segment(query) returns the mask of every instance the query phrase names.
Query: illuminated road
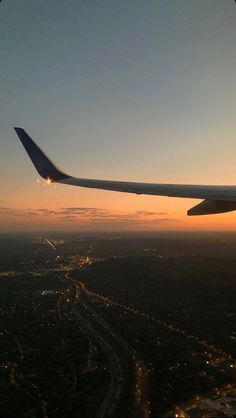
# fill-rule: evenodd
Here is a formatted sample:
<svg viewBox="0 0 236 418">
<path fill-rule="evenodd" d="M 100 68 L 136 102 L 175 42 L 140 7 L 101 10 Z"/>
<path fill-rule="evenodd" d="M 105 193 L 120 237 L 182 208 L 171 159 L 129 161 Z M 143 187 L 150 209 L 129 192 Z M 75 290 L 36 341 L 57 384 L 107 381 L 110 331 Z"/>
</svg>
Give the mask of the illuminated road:
<svg viewBox="0 0 236 418">
<path fill-rule="evenodd" d="M 128 395 L 131 415 L 136 418 L 148 418 L 150 413 L 150 403 L 148 397 L 149 370 L 145 363 L 134 348 L 129 345 L 91 306 L 89 303 L 90 296 L 82 283 L 79 283 L 71 278 L 67 270 L 64 278 L 72 284 L 75 290 L 74 302 L 71 306 L 71 310 L 75 318 L 91 340 L 98 346 L 103 353 L 107 363 L 108 367 L 110 381 L 104 398 L 97 413 L 97 417 L 115 417 Z"/>
<path fill-rule="evenodd" d="M 82 314 L 78 311 L 78 307 L 74 305 L 71 309 L 75 317 L 78 321 L 80 326 L 82 326 L 87 333 L 93 340 L 103 353 L 106 359 L 108 365 L 110 376 L 110 380 L 105 397 L 103 400 L 96 417 L 106 417 L 112 416 L 117 407 L 118 401 L 121 395 L 124 388 L 125 380 L 125 375 L 122 363 L 118 354 L 104 337 L 97 331 L 92 323 L 92 321 L 85 319 L 86 311 Z"/>
<path fill-rule="evenodd" d="M 188 340 L 192 340 L 202 348 L 204 354 L 206 366 L 212 366 L 220 371 L 223 367 L 225 371 L 230 372 L 233 377 L 232 380 L 233 384 L 227 384 L 221 387 L 216 387 L 214 393 L 213 391 L 212 396 L 226 396 L 234 390 L 236 389 L 234 383 L 236 376 L 236 361 L 231 355 L 201 339 L 193 335 L 188 333 L 175 324 L 167 322 L 130 306 L 124 305 L 113 300 L 112 298 L 98 294 L 93 292 L 84 285 L 84 283 L 80 283 L 81 287 L 85 295 L 90 295 L 90 297 L 96 298 L 107 305 L 112 305 L 120 307 L 125 312 L 142 318 L 153 323 L 156 323 L 164 328 L 171 333 L 179 334 Z M 168 418 L 171 416 L 181 418 L 186 418 L 194 415 L 194 409 L 198 407 L 204 399 L 204 397 L 196 395 L 192 401 L 180 408 L 177 405 L 175 411 L 169 411 Z M 209 412 L 209 416 L 206 411 L 203 417 L 212 417 L 212 412 Z M 193 411 L 193 415 L 191 415 L 191 411 Z"/>
<path fill-rule="evenodd" d="M 150 413 L 150 405 L 148 399 L 148 390 L 149 370 L 136 351 L 118 334 L 107 323 L 89 304 L 90 299 L 94 307 L 94 302 L 108 306 L 116 306 L 122 309 L 124 313 L 137 316 L 149 322 L 155 323 L 162 327 L 169 333 L 178 334 L 184 339 L 193 341 L 201 348 L 205 361 L 206 367 L 212 367 L 216 370 L 228 372 L 233 376 L 235 382 L 236 372 L 236 363 L 234 358 L 229 354 L 200 338 L 187 332 L 174 323 L 169 322 L 149 314 L 141 311 L 134 307 L 122 304 L 109 297 L 94 292 L 87 288 L 84 283 L 72 279 L 67 272 L 66 276 L 67 280 L 74 284 L 76 293 L 77 300 L 87 313 L 93 322 L 100 325 L 99 334 L 107 335 L 109 341 L 113 341 L 111 344 L 123 368 L 123 392 L 129 377 L 129 370 L 126 371 L 127 364 L 124 360 L 128 354 L 133 360 L 133 365 L 128 361 L 130 369 L 134 369 L 135 378 L 134 389 L 134 402 L 133 409 L 135 417 L 149 417 Z M 194 412 L 204 401 L 204 397 L 197 395 L 190 402 L 180 407 L 176 405 L 175 410 L 169 412 L 168 417 L 172 416 L 184 418 L 194 416 Z M 104 401 L 103 408 L 100 416 L 111 416 L 118 407 L 114 407 L 113 412 L 109 409 L 114 403 L 112 392 L 122 399 L 122 388 L 116 392 L 116 385 L 111 384 L 107 393 L 107 397 Z M 229 384 L 221 387 L 217 387 L 213 389 L 212 396 L 225 396 L 233 390 L 235 385 Z M 80 268 L 84 268 L 92 263 L 91 259 L 88 255 L 81 264 Z M 112 362 L 108 364 L 110 370 L 114 369 Z M 206 417 L 211 416 L 212 411 L 208 413 L 204 411 Z M 119 406 L 118 400 L 116 405 Z"/>
</svg>

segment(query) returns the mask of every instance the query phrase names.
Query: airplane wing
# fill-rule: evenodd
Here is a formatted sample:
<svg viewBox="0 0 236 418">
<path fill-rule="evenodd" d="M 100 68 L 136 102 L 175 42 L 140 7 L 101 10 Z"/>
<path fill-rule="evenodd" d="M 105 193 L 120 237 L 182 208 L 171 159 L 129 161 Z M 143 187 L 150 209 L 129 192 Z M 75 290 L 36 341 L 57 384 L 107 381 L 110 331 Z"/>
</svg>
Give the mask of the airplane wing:
<svg viewBox="0 0 236 418">
<path fill-rule="evenodd" d="M 236 186 L 199 185 L 179 184 L 147 183 L 120 181 L 102 180 L 82 178 L 78 178 L 65 173 L 54 164 L 31 138 L 24 129 L 15 126 L 15 130 L 37 171 L 42 177 L 50 182 L 54 182 L 76 186 L 122 192 L 138 194 L 155 195 L 173 197 L 200 199 L 205 199 L 201 203 L 188 210 L 188 215 L 200 215 L 226 212 L 236 210 Z"/>
</svg>

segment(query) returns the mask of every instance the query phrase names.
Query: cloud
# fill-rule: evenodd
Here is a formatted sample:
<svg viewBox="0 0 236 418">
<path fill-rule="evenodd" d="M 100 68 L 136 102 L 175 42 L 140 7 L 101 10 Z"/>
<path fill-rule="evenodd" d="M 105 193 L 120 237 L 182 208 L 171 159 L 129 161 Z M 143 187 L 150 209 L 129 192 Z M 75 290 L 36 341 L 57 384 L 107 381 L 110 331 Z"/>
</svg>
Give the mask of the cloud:
<svg viewBox="0 0 236 418">
<path fill-rule="evenodd" d="M 59 217 L 58 217 L 55 219 L 62 221 L 67 221 L 76 220 L 78 219 L 76 215 L 67 215 Z"/>
<path fill-rule="evenodd" d="M 138 215 L 147 216 L 156 215 L 156 212 L 144 211 L 145 210 L 141 210 L 134 212 Z"/>
<path fill-rule="evenodd" d="M 146 222 L 138 219 L 137 219 L 126 217 L 125 216 L 121 217 L 117 216 L 117 217 L 108 218 L 100 217 L 96 217 L 92 219 L 92 222 L 97 222 L 95 223 L 101 222 L 106 223 L 110 222 L 111 223 L 128 223 L 126 222 L 133 223 L 141 223 Z"/>
<path fill-rule="evenodd" d="M 61 208 L 60 211 L 67 211 L 79 213 L 80 212 L 99 212 L 103 210 L 99 208 L 89 207 L 68 207 L 66 208 Z"/>
<path fill-rule="evenodd" d="M 85 207 L 69 207 L 67 208 L 61 208 L 60 211 L 61 214 L 68 214 L 87 215 L 104 214 L 108 213 L 102 209 L 90 207 L 89 208 Z"/>
<path fill-rule="evenodd" d="M 38 208 L 34 209 L 30 208 L 20 210 L 7 207 L 0 207 L 0 214 L 8 216 L 18 216 L 27 220 L 30 216 L 31 222 L 35 216 L 35 222 L 43 222 L 39 220 L 49 219 L 53 221 L 62 222 L 70 225 L 77 224 L 81 226 L 85 225 L 89 226 L 98 225 L 102 226 L 109 225 L 140 225 L 144 226 L 178 222 L 180 220 L 166 217 L 162 217 L 168 213 L 164 212 L 157 212 L 141 210 L 127 213 L 120 213 L 115 211 L 94 207 L 64 207 L 57 210 L 53 210 L 45 208 Z"/>
<path fill-rule="evenodd" d="M 164 223 L 175 222 L 179 222 L 180 220 L 181 219 L 173 218 L 157 218 L 152 220 L 151 219 L 150 223 Z"/>
<path fill-rule="evenodd" d="M 36 214 L 37 213 L 41 214 L 45 216 L 48 215 L 54 215 L 55 213 L 55 216 L 58 212 L 58 211 L 46 209 L 44 208 L 40 208 L 42 209 L 36 209 L 34 210 Z"/>
<path fill-rule="evenodd" d="M 32 210 L 33 211 L 28 210 L 30 211 L 23 211 L 18 213 L 18 215 L 25 216 L 38 216 L 40 215 L 36 212 Z"/>
<path fill-rule="evenodd" d="M 37 216 L 38 214 L 34 212 L 36 211 L 30 209 L 20 210 L 15 209 L 6 207 L 0 207 L 0 212 L 1 214 L 5 214 L 19 216 Z"/>
<path fill-rule="evenodd" d="M 165 212 L 154 212 L 142 210 L 141 210 L 134 212 L 138 215 L 144 216 L 148 216 L 159 215 L 157 216 L 167 215 L 167 213 Z"/>
</svg>

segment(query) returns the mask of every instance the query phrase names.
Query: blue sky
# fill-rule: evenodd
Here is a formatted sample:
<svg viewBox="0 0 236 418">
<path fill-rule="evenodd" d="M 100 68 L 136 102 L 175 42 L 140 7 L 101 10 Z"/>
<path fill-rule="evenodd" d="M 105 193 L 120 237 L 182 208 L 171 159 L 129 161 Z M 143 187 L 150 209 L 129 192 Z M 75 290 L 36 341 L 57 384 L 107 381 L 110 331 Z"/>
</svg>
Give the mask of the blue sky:
<svg viewBox="0 0 236 418">
<path fill-rule="evenodd" d="M 235 183 L 236 127 L 235 111 L 236 107 L 235 81 L 236 67 L 236 9 L 234 1 L 212 0 L 133 0 L 107 1 L 54 0 L 46 1 L 26 0 L 10 1 L 4 0 L 0 6 L 1 72 L 0 85 L 1 97 L 0 168 L 2 176 L 7 177 L 7 185 L 1 185 L 2 205 L 17 208 L 24 206 L 24 196 L 31 192 L 33 200 L 41 198 L 32 183 L 34 172 L 14 134 L 11 126 L 23 126 L 65 170 L 79 176 L 163 182 Z M 84 204 L 88 196 L 93 206 L 101 205 L 101 200 L 91 191 L 81 197 Z M 118 207 L 127 206 L 127 198 L 119 195 Z M 49 206 L 60 196 L 47 196 Z M 68 199 L 68 192 L 63 190 L 60 198 Z M 145 197 L 141 205 L 145 207 Z"/>
</svg>

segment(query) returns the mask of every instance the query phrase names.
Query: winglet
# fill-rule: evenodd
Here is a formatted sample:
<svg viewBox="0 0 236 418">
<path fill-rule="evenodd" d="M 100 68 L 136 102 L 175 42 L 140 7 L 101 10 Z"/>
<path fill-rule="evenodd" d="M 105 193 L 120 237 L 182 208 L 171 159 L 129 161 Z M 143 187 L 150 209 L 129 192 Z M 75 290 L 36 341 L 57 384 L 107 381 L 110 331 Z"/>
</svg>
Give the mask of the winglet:
<svg viewBox="0 0 236 418">
<path fill-rule="evenodd" d="M 29 136 L 24 129 L 18 127 L 14 127 L 15 130 L 18 136 L 30 158 L 36 169 L 41 176 L 46 179 L 50 179 L 52 182 L 54 181 L 63 180 L 69 176 L 58 168 L 56 166 L 46 155 L 36 144 Z"/>
</svg>

